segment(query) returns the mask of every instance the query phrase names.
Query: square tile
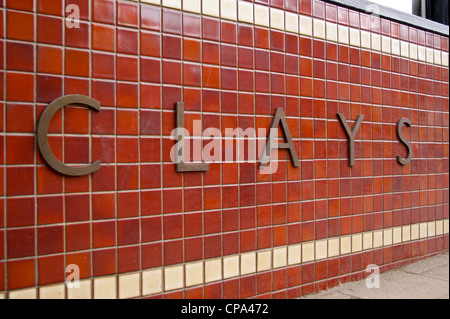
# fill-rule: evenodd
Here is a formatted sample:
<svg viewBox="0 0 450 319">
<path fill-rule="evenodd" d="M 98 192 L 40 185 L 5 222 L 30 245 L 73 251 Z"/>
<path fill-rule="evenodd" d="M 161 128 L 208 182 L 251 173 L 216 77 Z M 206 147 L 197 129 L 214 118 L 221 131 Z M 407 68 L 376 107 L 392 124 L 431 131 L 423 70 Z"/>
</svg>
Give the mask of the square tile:
<svg viewBox="0 0 450 319">
<path fill-rule="evenodd" d="M 116 277 L 114 276 L 109 276 L 111 277 L 106 277 L 94 279 L 94 298 L 97 299 L 115 299 L 117 298 L 116 293 Z"/>
<path fill-rule="evenodd" d="M 368 49 L 371 49 L 371 36 L 370 32 L 365 31 L 361 30 L 361 47 Z"/>
<path fill-rule="evenodd" d="M 371 46 L 373 50 L 380 51 L 381 49 L 381 39 L 380 35 L 373 33 L 371 35 Z"/>
<path fill-rule="evenodd" d="M 315 247 L 314 243 L 304 243 L 306 244 L 302 244 L 302 262 L 304 263 L 308 262 L 313 261 L 315 257 L 314 254 Z"/>
<path fill-rule="evenodd" d="M 339 25 L 338 28 L 338 42 L 344 44 L 349 44 L 349 32 L 348 27 L 343 26 Z"/>
<path fill-rule="evenodd" d="M 292 245 L 288 247 L 288 265 L 293 265 L 302 263 L 301 262 L 301 244 L 297 244 L 299 245 Z"/>
<path fill-rule="evenodd" d="M 427 233 L 428 229 L 426 221 L 425 223 L 420 223 L 419 226 L 419 238 L 422 239 L 427 238 L 428 234 Z"/>
<path fill-rule="evenodd" d="M 198 285 L 203 284 L 203 262 L 195 262 L 197 263 L 186 264 L 185 269 L 186 283 L 186 287 L 189 287 Z"/>
<path fill-rule="evenodd" d="M 418 59 L 421 61 L 425 62 L 426 60 L 426 48 L 422 46 L 418 46 Z"/>
<path fill-rule="evenodd" d="M 448 234 L 449 232 L 449 220 L 447 219 L 445 220 L 444 221 L 444 234 Z"/>
<path fill-rule="evenodd" d="M 351 236 L 345 236 L 347 237 L 342 237 L 340 240 L 341 247 L 340 252 L 341 250 L 341 255 L 343 255 L 351 253 L 351 244 L 352 246 L 351 238 L 352 240 Z"/>
<path fill-rule="evenodd" d="M 299 30 L 300 34 L 306 35 L 308 36 L 312 36 L 312 19 L 313 18 L 301 15 L 300 14 L 299 25 Z"/>
<path fill-rule="evenodd" d="M 256 254 L 255 252 L 251 252 L 249 253 L 245 253 L 241 255 L 241 275 L 245 275 L 250 274 L 256 272 Z"/>
<path fill-rule="evenodd" d="M 187 11 L 197 13 L 201 13 L 201 0 L 183 0 L 183 11 Z"/>
<path fill-rule="evenodd" d="M 402 242 L 402 229 L 401 227 L 397 227 L 393 229 L 393 244 L 397 244 Z"/>
<path fill-rule="evenodd" d="M 58 285 L 45 286 L 40 288 L 39 291 L 39 298 L 42 299 L 65 299 L 65 284 L 56 284 Z"/>
<path fill-rule="evenodd" d="M 317 260 L 326 259 L 327 257 L 328 250 L 327 243 L 328 245 L 328 240 L 324 239 L 326 240 L 321 240 L 316 242 L 315 253 L 315 260 Z"/>
<path fill-rule="evenodd" d="M 202 1 L 202 13 L 205 15 L 213 16 L 215 17 L 219 17 L 219 0 L 210 0 L 206 1 Z"/>
<path fill-rule="evenodd" d="M 79 286 L 77 289 L 76 287 L 72 288 L 67 288 L 67 298 L 70 299 L 92 299 L 91 286 L 92 288 L 91 280 L 83 280 L 79 282 Z"/>
<path fill-rule="evenodd" d="M 363 250 L 367 250 L 373 248 L 373 234 L 372 232 L 368 232 L 363 234 Z"/>
<path fill-rule="evenodd" d="M 142 272 L 142 290 L 143 296 L 159 293 L 161 293 L 163 289 L 162 288 L 162 270 L 160 269 L 153 269 L 155 270 L 150 270 Z"/>
<path fill-rule="evenodd" d="M 391 52 L 391 40 L 390 38 L 386 36 L 382 36 L 381 40 L 382 46 L 382 52 L 390 54 Z"/>
<path fill-rule="evenodd" d="M 224 257 L 223 260 L 224 269 L 223 273 L 224 279 L 231 278 L 239 276 L 239 255 L 235 255 L 237 256 Z"/>
<path fill-rule="evenodd" d="M 165 289 L 166 291 L 178 289 L 183 288 L 184 284 L 184 275 L 183 266 L 174 266 L 172 267 L 166 267 L 164 270 L 165 285 Z"/>
<path fill-rule="evenodd" d="M 383 232 L 383 246 L 387 246 L 392 245 L 392 229 L 385 229 Z"/>
<path fill-rule="evenodd" d="M 221 18 L 236 21 L 237 19 L 237 5 L 236 0 L 221 0 L 221 8 L 220 12 Z"/>
<path fill-rule="evenodd" d="M 138 273 L 133 274 L 119 275 L 119 298 L 122 299 L 126 299 L 138 297 L 140 294 L 140 276 L 141 275 Z"/>
<path fill-rule="evenodd" d="M 298 33 L 299 25 L 298 14 L 290 13 L 291 12 L 286 12 L 285 15 L 285 27 L 286 31 L 296 33 Z"/>
<path fill-rule="evenodd" d="M 181 0 L 162 0 L 162 4 L 164 7 L 168 7 L 177 9 L 181 9 Z"/>
<path fill-rule="evenodd" d="M 257 271 L 260 272 L 268 270 L 272 268 L 272 251 L 270 250 L 266 251 L 264 251 L 258 252 L 257 257 Z"/>
<path fill-rule="evenodd" d="M 338 31 L 337 24 L 329 22 L 326 22 L 326 38 L 327 40 L 337 42 L 338 38 L 337 29 Z"/>
<path fill-rule="evenodd" d="M 284 12 L 281 10 L 273 8 L 270 8 L 270 24 L 271 28 L 279 29 L 280 30 L 284 30 Z"/>
<path fill-rule="evenodd" d="M 25 289 L 17 290 L 9 292 L 8 298 L 11 299 L 36 299 L 37 297 L 37 292 L 36 288 L 32 288 L 28 289 Z"/>
<path fill-rule="evenodd" d="M 359 47 L 360 45 L 360 31 L 358 29 L 350 28 L 350 45 Z M 373 46 L 373 43 L 372 44 Z"/>
<path fill-rule="evenodd" d="M 407 242 L 411 240 L 411 226 L 409 225 L 402 227 L 402 240 L 403 242 Z"/>
<path fill-rule="evenodd" d="M 340 252 L 340 242 L 339 238 L 328 239 L 328 258 L 339 256 Z"/>
<path fill-rule="evenodd" d="M 430 221 L 432 222 L 428 222 L 428 237 L 434 237 L 436 234 L 436 222 L 434 221 Z"/>
<path fill-rule="evenodd" d="M 220 280 L 222 279 L 222 260 L 223 259 L 219 258 L 217 259 L 205 261 L 205 282 L 207 283 Z"/>
<path fill-rule="evenodd" d="M 430 48 L 426 48 L 426 62 L 431 63 L 431 64 L 434 63 L 434 50 Z"/>
<path fill-rule="evenodd" d="M 419 237 L 419 225 L 417 224 L 413 224 L 415 225 L 411 225 L 411 240 L 417 240 Z"/>
<path fill-rule="evenodd" d="M 313 31 L 314 37 L 322 39 L 325 39 L 325 22 L 321 20 L 315 19 L 313 19 Z"/>
<path fill-rule="evenodd" d="M 410 43 L 409 46 L 409 54 L 411 59 L 417 60 L 418 58 L 418 54 L 417 45 L 413 44 Z"/>
<path fill-rule="evenodd" d="M 396 39 L 391 39 L 391 51 L 393 55 L 395 55 L 399 56 L 400 54 L 400 41 Z"/>
<path fill-rule="evenodd" d="M 443 221 L 441 220 L 437 221 L 436 222 L 436 235 L 438 235 L 438 236 L 443 234 Z"/>
<path fill-rule="evenodd" d="M 449 56 L 448 52 L 442 52 L 442 65 L 448 67 L 449 65 Z"/>
<path fill-rule="evenodd" d="M 275 248 L 273 251 L 273 266 L 274 270 L 276 268 L 283 267 L 287 265 L 287 248 L 285 247 L 281 247 L 279 248 Z"/>
<path fill-rule="evenodd" d="M 409 45 L 408 43 L 404 41 L 400 41 L 400 55 L 403 57 L 409 58 Z"/>
<path fill-rule="evenodd" d="M 441 65 L 441 51 L 439 50 L 434 50 L 434 63 L 438 65 Z"/>
<path fill-rule="evenodd" d="M 238 20 L 242 22 L 253 23 L 254 19 L 253 18 L 253 4 L 248 2 L 242 1 L 238 1 Z"/>
<path fill-rule="evenodd" d="M 254 16 L 255 24 L 258 25 L 262 26 L 269 27 L 269 9 L 268 7 L 256 4 L 254 6 Z"/>
<path fill-rule="evenodd" d="M 363 240 L 362 234 L 352 235 L 352 252 L 360 252 L 362 249 L 362 238 Z"/>
</svg>

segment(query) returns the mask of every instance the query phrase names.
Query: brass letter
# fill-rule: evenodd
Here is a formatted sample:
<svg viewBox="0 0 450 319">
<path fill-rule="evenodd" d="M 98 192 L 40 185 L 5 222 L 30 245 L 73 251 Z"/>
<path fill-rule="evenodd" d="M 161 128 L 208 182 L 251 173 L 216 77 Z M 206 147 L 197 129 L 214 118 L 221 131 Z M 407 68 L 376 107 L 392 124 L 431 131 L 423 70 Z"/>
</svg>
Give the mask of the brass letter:
<svg viewBox="0 0 450 319">
<path fill-rule="evenodd" d="M 191 172 L 206 172 L 210 169 L 208 164 L 186 164 L 184 161 L 184 153 L 180 148 L 181 154 L 177 152 L 177 156 L 183 156 L 179 160 L 176 165 L 176 170 L 178 173 Z M 180 130 L 184 128 L 184 102 L 176 102 L 176 120 L 177 130 Z M 178 143 L 181 143 L 182 147 L 185 148 L 184 141 L 184 136 L 181 132 L 177 132 L 177 137 Z"/>
<path fill-rule="evenodd" d="M 277 108 L 274 117 L 269 133 L 268 139 L 260 161 L 260 167 L 265 167 L 268 163 L 271 152 L 272 149 L 288 149 L 291 156 L 291 160 L 294 167 L 299 167 L 299 163 L 297 155 L 288 126 L 286 120 L 284 113 L 282 108 Z M 279 126 L 281 121 L 281 126 L 285 136 L 286 143 L 277 143 L 276 145 L 277 147 L 272 148 L 272 143 L 273 143 L 275 138 L 275 134 Z"/>
<path fill-rule="evenodd" d="M 68 95 L 57 99 L 54 101 L 45 109 L 40 117 L 37 129 L 37 133 L 38 147 L 41 154 L 48 165 L 61 174 L 71 176 L 81 176 L 93 173 L 100 169 L 100 161 L 96 161 L 95 163 L 81 167 L 75 167 L 67 166 L 56 158 L 51 149 L 48 142 L 48 131 L 50 122 L 55 113 L 66 105 L 74 104 L 78 104 L 92 108 L 96 111 L 100 111 L 100 102 L 87 96 L 77 95 Z"/>
<path fill-rule="evenodd" d="M 402 118 L 398 121 L 397 126 L 397 135 L 401 143 L 402 143 L 407 147 L 408 153 L 407 157 L 403 160 L 399 155 L 397 158 L 398 162 L 402 165 L 404 166 L 409 164 L 411 160 L 412 156 L 412 149 L 411 145 L 408 140 L 406 140 L 402 133 L 402 129 L 403 125 L 405 125 L 409 127 L 411 127 L 411 121 L 406 118 Z"/>
<path fill-rule="evenodd" d="M 347 122 L 345 116 L 341 113 L 337 113 L 338 117 L 345 130 L 349 140 L 349 164 L 352 168 L 355 164 L 355 158 L 354 143 L 356 135 L 361 125 L 364 118 L 364 115 L 359 115 L 353 128 L 353 130 L 351 130 Z"/>
</svg>

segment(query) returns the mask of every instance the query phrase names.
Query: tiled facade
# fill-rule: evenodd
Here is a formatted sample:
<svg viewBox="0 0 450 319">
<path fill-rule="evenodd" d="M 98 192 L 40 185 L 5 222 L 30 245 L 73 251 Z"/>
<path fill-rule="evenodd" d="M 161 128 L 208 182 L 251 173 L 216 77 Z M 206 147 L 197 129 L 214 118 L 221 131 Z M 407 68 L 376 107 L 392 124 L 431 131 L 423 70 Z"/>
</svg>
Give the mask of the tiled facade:
<svg viewBox="0 0 450 319">
<path fill-rule="evenodd" d="M 389 20 L 317 0 L 122 0 L 0 0 L 0 145 L 0 298 L 293 298 L 364 278 L 367 265 L 378 264 L 383 272 L 449 249 L 449 38 Z M 212 163 L 207 172 L 178 173 L 170 158 L 176 102 L 185 102 L 185 126 L 191 133 L 193 120 L 201 120 L 204 128 L 269 128 L 276 108 L 283 108 L 300 163 L 295 169 L 286 150 L 279 150 L 278 171 L 272 175 L 260 174 L 258 163 Z M 83 164 L 101 160 L 101 170 L 83 177 L 62 176 L 46 165 L 36 146 L 36 128 L 41 112 L 55 99 L 70 94 L 86 95 L 101 102 L 101 111 L 96 113 L 83 108 L 67 107 L 51 121 L 49 142 L 56 156 L 68 164 Z M 349 167 L 347 136 L 336 114 L 343 113 L 352 126 L 359 114 L 365 116 L 355 142 L 355 167 Z M 412 144 L 413 156 L 409 165 L 399 165 L 396 156 L 406 156 L 405 146 L 398 141 L 396 128 L 399 118 L 409 118 L 412 126 L 401 131 Z M 78 265 L 81 279 L 80 288 L 66 288 L 67 265 Z M 66 27 L 66 6 L 74 4 L 80 9 L 80 27 Z"/>
</svg>

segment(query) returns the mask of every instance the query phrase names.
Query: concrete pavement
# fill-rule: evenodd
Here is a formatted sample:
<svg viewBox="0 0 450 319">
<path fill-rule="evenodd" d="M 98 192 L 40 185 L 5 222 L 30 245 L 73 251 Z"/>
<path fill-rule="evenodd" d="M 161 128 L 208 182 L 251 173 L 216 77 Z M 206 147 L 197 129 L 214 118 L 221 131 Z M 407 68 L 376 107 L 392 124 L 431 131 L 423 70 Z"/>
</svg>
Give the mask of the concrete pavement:
<svg viewBox="0 0 450 319">
<path fill-rule="evenodd" d="M 366 285 L 366 280 L 344 284 L 316 294 L 305 296 L 304 299 L 449 299 L 449 253 L 447 253 L 429 258 L 401 268 L 382 273 L 379 280 L 380 288 L 369 289 Z"/>
</svg>

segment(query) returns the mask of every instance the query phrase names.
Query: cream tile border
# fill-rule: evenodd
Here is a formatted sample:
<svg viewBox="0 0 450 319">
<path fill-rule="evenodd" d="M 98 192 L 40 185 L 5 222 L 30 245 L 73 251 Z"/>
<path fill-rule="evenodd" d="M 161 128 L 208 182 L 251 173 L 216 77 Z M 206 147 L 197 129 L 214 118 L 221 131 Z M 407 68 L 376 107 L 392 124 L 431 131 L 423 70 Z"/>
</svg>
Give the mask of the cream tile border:
<svg viewBox="0 0 450 319">
<path fill-rule="evenodd" d="M 390 228 L 296 244 L 246 253 L 162 268 L 149 269 L 141 272 L 122 274 L 118 276 L 97 277 L 91 280 L 84 280 L 80 282 L 80 288 L 67 289 L 67 299 L 90 299 L 92 285 L 95 299 L 133 298 L 141 296 L 145 296 L 187 288 L 231 278 L 253 274 L 289 266 L 342 256 L 350 254 L 444 235 L 449 233 L 449 219 L 440 220 Z M 39 287 L 40 298 L 65 298 L 65 284 L 60 284 Z M 37 299 L 37 288 L 29 288 L 9 292 L 8 297 L 12 299 Z"/>
<path fill-rule="evenodd" d="M 272 28 L 291 33 L 304 35 L 333 42 L 337 42 L 366 49 L 438 65 L 448 66 L 448 53 L 419 45 L 396 39 L 368 31 L 351 28 L 334 23 L 287 11 L 241 0 L 210 0 L 206 1 L 196 0 L 139 0 L 143 3 L 162 6 L 214 17 Z"/>
</svg>

